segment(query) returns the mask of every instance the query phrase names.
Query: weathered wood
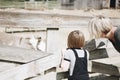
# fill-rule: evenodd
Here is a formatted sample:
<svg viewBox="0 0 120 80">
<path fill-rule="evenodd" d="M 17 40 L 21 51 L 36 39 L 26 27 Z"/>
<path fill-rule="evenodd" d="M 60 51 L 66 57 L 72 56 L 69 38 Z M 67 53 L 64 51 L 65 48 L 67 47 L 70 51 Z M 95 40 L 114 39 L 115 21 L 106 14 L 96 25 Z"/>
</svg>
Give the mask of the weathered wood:
<svg viewBox="0 0 120 80">
<path fill-rule="evenodd" d="M 17 67 L 18 66 L 22 64 L 8 62 L 0 61 L 0 73 L 13 68 Z"/>
<path fill-rule="evenodd" d="M 58 72 L 57 75 L 57 80 L 59 80 L 66 79 L 68 76 L 68 72 Z"/>
<path fill-rule="evenodd" d="M 108 54 L 106 50 L 106 39 L 93 39 L 93 40 L 86 42 L 85 46 L 83 47 L 88 50 L 90 54 L 90 59 L 89 57 L 90 60 L 93 59 L 108 58 Z"/>
<path fill-rule="evenodd" d="M 46 71 L 45 72 L 43 75 L 38 75 L 30 79 L 25 79 L 28 80 L 56 80 L 56 68 L 52 68 Z"/>
<path fill-rule="evenodd" d="M 35 28 L 25 27 L 6 27 L 5 30 L 6 33 L 14 33 L 27 32 L 39 32 L 46 31 L 46 28 L 38 28 L 40 27 Z"/>
<path fill-rule="evenodd" d="M 8 33 L 0 32 L 0 44 L 5 45 L 17 47 L 28 49 L 32 49 L 36 50 L 34 49 L 38 47 L 39 50 L 41 50 L 41 45 L 42 47 L 41 42 L 46 42 L 46 30 L 45 32 L 44 28 L 40 28 L 40 30 L 39 28 L 40 32 L 34 31 L 36 32 L 26 32 L 22 31 L 24 32 L 20 31 L 23 29 L 24 31 L 24 28 L 17 28 L 13 27 L 15 28 L 10 28 L 10 31 L 9 28 L 7 32 L 10 32 Z M 31 40 L 34 36 L 35 37 L 35 41 L 31 42 Z M 34 44 L 35 46 L 36 47 L 33 46 Z M 36 43 L 38 44 L 35 44 Z"/>
<path fill-rule="evenodd" d="M 113 47 L 109 47 L 107 48 L 106 48 L 109 58 L 113 57 L 120 56 L 120 53 Z"/>
<path fill-rule="evenodd" d="M 86 41 L 86 43 L 84 47 L 90 51 L 97 49 L 102 49 L 106 48 L 106 46 L 108 42 L 108 40 L 104 38 L 101 38 L 97 39 L 93 39 L 89 41 Z"/>
<path fill-rule="evenodd" d="M 57 62 L 56 61 L 56 57 L 54 55 L 50 55 L 46 57 L 44 57 L 42 58 L 28 63 L 26 64 L 21 65 L 15 68 L 8 70 L 5 71 L 0 73 L 0 80 L 23 80 L 27 78 L 37 76 L 35 75 L 40 74 L 45 71 L 51 68 L 56 66 Z"/>
<path fill-rule="evenodd" d="M 119 80 L 119 77 L 107 75 L 105 74 L 95 73 L 91 73 L 93 74 L 89 74 L 90 80 Z"/>
<path fill-rule="evenodd" d="M 8 46 L 0 45 L 0 60 L 4 61 L 15 62 L 22 63 L 26 63 L 42 58 L 50 55 L 52 55 L 44 52 L 28 49 L 25 49 L 16 47 Z"/>
<path fill-rule="evenodd" d="M 20 41 L 20 39 L 21 37 L 16 36 L 2 32 L 0 32 L 0 44 L 12 46 L 18 46 Z"/>
<path fill-rule="evenodd" d="M 118 57 L 107 58 L 103 59 L 92 60 L 92 71 L 95 72 L 106 74 L 118 76 L 120 76 L 120 61 L 119 63 L 120 56 L 116 56 Z"/>
<path fill-rule="evenodd" d="M 99 73 L 89 73 L 89 76 L 90 80 L 119 80 L 119 77 L 113 76 L 108 75 Z M 68 80 L 67 77 L 68 76 L 68 72 L 60 72 L 62 73 L 57 73 L 57 80 L 65 80 L 63 79 Z"/>
</svg>

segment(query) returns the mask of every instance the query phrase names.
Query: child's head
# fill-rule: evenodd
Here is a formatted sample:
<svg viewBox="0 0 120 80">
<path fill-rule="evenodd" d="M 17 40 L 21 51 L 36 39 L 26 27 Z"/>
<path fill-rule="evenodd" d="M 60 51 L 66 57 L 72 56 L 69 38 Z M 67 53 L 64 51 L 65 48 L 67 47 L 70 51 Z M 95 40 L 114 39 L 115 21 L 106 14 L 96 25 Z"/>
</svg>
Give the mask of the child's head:
<svg viewBox="0 0 120 80">
<path fill-rule="evenodd" d="M 98 38 L 102 37 L 103 34 L 105 34 L 105 35 L 111 30 L 113 26 L 112 27 L 112 23 L 110 19 L 102 15 L 99 15 L 95 17 L 90 21 L 88 26 L 91 38 Z"/>
<path fill-rule="evenodd" d="M 81 31 L 77 30 L 73 30 L 75 31 L 70 32 L 68 36 L 68 43 L 67 44 L 68 48 L 80 48 L 84 46 L 85 40 L 84 35 Z"/>
</svg>

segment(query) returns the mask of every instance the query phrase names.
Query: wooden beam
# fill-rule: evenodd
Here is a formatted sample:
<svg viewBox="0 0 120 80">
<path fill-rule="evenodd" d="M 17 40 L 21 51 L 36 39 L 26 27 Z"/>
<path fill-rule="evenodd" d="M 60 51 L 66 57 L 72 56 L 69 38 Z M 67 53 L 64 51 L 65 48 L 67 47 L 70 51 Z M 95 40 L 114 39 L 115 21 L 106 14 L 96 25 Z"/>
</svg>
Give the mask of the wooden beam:
<svg viewBox="0 0 120 80">
<path fill-rule="evenodd" d="M 68 72 L 58 72 L 57 75 L 57 80 L 59 80 L 66 79 L 68 76 Z"/>
<path fill-rule="evenodd" d="M 89 76 L 90 80 L 119 80 L 119 77 L 115 76 L 105 75 L 107 74 L 95 73 L 89 73 Z M 61 73 L 57 73 L 57 80 L 60 80 L 65 79 L 66 80 L 68 75 L 68 72 L 59 72 Z"/>
<path fill-rule="evenodd" d="M 46 71 L 45 72 L 43 75 L 44 76 L 39 75 L 34 77 L 30 79 L 25 79 L 28 80 L 56 80 L 56 68 L 52 68 Z"/>
<path fill-rule="evenodd" d="M 14 33 L 27 32 L 41 32 L 46 31 L 46 28 L 42 28 L 36 27 L 38 28 L 30 27 L 6 27 L 5 30 L 6 33 Z"/>
<path fill-rule="evenodd" d="M 108 54 L 106 48 L 107 40 L 105 39 L 93 39 L 93 40 L 86 42 L 85 46 L 83 47 L 86 49 L 90 52 L 90 59 L 89 57 L 90 60 L 104 58 L 108 58 Z"/>
<path fill-rule="evenodd" d="M 119 62 L 120 56 L 117 57 L 108 58 L 102 59 L 92 60 L 92 72 L 94 72 L 106 74 L 118 76 L 120 76 L 120 60 Z"/>
<path fill-rule="evenodd" d="M 0 73 L 0 80 L 23 80 L 30 77 L 36 76 L 38 74 L 42 75 L 41 74 L 41 73 L 51 68 L 56 67 L 56 65 L 59 63 L 57 63 L 55 55 L 50 55 L 46 57 L 44 57 L 42 58 L 28 63 L 26 64 L 21 65 L 15 68 L 8 70 L 5 71 Z"/>
<path fill-rule="evenodd" d="M 89 74 L 90 80 L 119 80 L 119 77 L 107 75 L 105 74 L 95 73 L 91 73 L 93 74 Z"/>
<path fill-rule="evenodd" d="M 0 72 L 5 72 L 3 71 L 8 70 L 16 67 L 22 64 L 13 63 L 9 62 L 6 62 L 0 61 Z"/>
<path fill-rule="evenodd" d="M 5 61 L 11 62 L 22 63 L 26 63 L 36 60 L 43 58 L 52 54 L 49 53 L 47 53 L 40 51 L 34 50 L 21 48 L 9 46 L 0 45 L 0 60 Z"/>
</svg>

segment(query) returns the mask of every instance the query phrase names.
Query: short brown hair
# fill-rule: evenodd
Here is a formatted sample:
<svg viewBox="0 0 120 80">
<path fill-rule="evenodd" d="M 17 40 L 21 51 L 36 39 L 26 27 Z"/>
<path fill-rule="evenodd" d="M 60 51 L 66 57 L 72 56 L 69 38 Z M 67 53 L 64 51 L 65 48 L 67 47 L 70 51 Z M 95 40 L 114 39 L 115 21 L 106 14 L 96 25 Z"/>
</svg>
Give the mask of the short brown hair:
<svg viewBox="0 0 120 80">
<path fill-rule="evenodd" d="M 75 31 L 70 32 L 68 36 L 68 43 L 67 44 L 68 48 L 80 48 L 84 46 L 85 40 L 84 35 L 81 31 L 77 30 L 73 30 Z"/>
</svg>

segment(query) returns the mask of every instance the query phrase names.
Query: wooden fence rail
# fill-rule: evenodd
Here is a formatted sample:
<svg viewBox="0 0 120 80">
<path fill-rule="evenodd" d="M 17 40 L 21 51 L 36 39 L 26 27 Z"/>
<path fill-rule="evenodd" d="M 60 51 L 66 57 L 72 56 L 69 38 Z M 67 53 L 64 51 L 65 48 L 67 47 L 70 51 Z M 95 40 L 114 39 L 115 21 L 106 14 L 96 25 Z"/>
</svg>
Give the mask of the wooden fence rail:
<svg viewBox="0 0 120 80">
<path fill-rule="evenodd" d="M 20 48 L 7 46 L 0 45 L 0 63 L 1 65 L 0 80 L 33 80 L 31 79 L 37 77 L 37 79 L 36 80 L 40 79 L 41 80 L 49 80 L 51 77 L 52 75 L 52 79 L 50 80 L 56 80 L 56 67 L 58 63 L 57 63 L 55 55 L 52 54 L 39 51 L 38 51 L 27 49 Z M 6 69 L 3 69 L 4 68 Z"/>
</svg>

